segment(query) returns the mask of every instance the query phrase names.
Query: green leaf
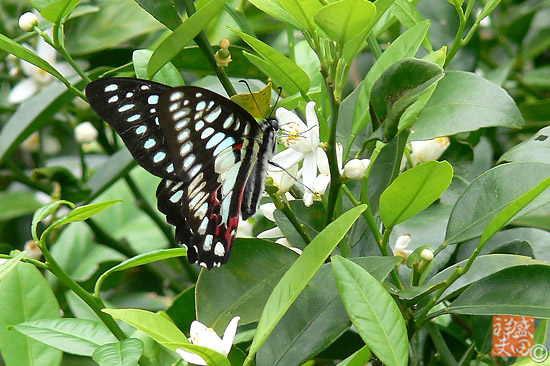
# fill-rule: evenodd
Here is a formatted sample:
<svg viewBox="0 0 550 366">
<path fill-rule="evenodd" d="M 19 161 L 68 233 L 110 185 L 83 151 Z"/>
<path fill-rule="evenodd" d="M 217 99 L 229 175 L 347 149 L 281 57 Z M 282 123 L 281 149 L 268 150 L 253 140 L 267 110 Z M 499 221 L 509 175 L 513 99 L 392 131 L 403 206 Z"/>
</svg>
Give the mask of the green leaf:
<svg viewBox="0 0 550 366">
<path fill-rule="evenodd" d="M 302 30 L 306 29 L 313 33 L 316 28 L 314 22 L 314 16 L 317 12 L 322 6 L 320 1 L 314 0 L 276 0 L 286 11 L 299 25 L 298 29 Z"/>
<path fill-rule="evenodd" d="M 528 139 L 511 148 L 500 157 L 498 162 L 513 161 L 537 161 L 546 163 L 550 163 L 550 126 L 541 129 Z"/>
<path fill-rule="evenodd" d="M 141 340 L 133 338 L 129 338 L 118 342 L 105 344 L 97 348 L 93 354 L 92 359 L 100 366 L 110 366 L 114 365 L 121 366 L 136 366 L 143 352 L 144 346 Z"/>
<path fill-rule="evenodd" d="M 135 0 L 139 5 L 156 19 L 170 29 L 175 30 L 182 22 L 174 4 L 170 1 L 146 0 Z"/>
<path fill-rule="evenodd" d="M 198 279 L 195 293 L 196 303 L 197 319 L 215 330 L 221 334 L 234 316 L 241 316 L 240 325 L 257 322 L 266 303 L 274 288 L 284 274 L 294 262 L 298 255 L 291 250 L 278 244 L 266 240 L 237 238 L 234 243 L 231 259 L 227 264 L 214 271 L 201 271 Z M 210 300 L 216 297 L 216 301 Z M 253 297 L 254 301 L 248 301 Z"/>
<path fill-rule="evenodd" d="M 103 309 L 102 311 L 122 320 L 131 325 L 137 329 L 142 331 L 161 344 L 174 351 L 179 348 L 196 354 L 203 358 L 208 365 L 218 366 L 231 366 L 226 357 L 208 348 L 190 344 L 186 337 L 172 322 L 162 315 L 139 309 Z"/>
<path fill-rule="evenodd" d="M 484 315 L 507 315 L 530 316 L 546 319 L 550 318 L 550 266 L 541 264 L 535 264 L 508 268 L 493 274 L 475 283 L 445 309 L 445 313 Z"/>
<path fill-rule="evenodd" d="M 430 161 L 409 170 L 398 176 L 393 182 L 382 194 L 380 198 L 380 214 L 383 221 L 388 230 L 392 230 L 394 226 L 406 220 L 426 208 L 437 199 L 447 188 L 450 184 L 453 176 L 453 170 L 450 164 L 445 161 L 444 162 Z"/>
<path fill-rule="evenodd" d="M 344 366 L 363 365 L 367 364 L 370 359 L 371 355 L 370 349 L 367 347 L 369 346 L 365 346 L 360 349 L 344 360 L 337 364 L 337 366 Z"/>
<path fill-rule="evenodd" d="M 363 211 L 366 209 L 366 205 L 361 205 L 350 210 L 343 214 L 317 235 L 305 249 L 302 254 L 284 275 L 277 285 L 274 289 L 266 304 L 259 321 L 254 338 L 250 347 L 249 356 L 255 355 L 258 350 L 283 316 L 326 259 L 342 239 Z"/>
<path fill-rule="evenodd" d="M 260 57 L 245 51 L 244 50 L 243 54 L 250 64 L 254 66 L 258 70 L 259 70 L 267 77 L 268 77 L 278 84 L 289 94 L 296 95 L 299 101 L 303 100 L 295 83 L 284 71 L 275 66 L 271 63 L 265 60 Z"/>
<path fill-rule="evenodd" d="M 116 342 L 116 339 L 103 323 L 97 321 L 82 319 L 65 318 L 63 319 L 43 319 L 17 324 L 13 328 L 29 337 L 67 353 L 84 356 L 92 356 L 96 348 L 101 345 L 112 342 Z"/>
<path fill-rule="evenodd" d="M 421 14 L 416 8 L 413 3 L 406 0 L 397 0 L 391 5 L 390 10 L 404 27 L 408 29 L 423 21 L 424 19 Z M 423 40 L 422 44 L 429 52 L 433 52 L 433 48 L 430 39 L 428 32 Z"/>
<path fill-rule="evenodd" d="M 353 122 L 352 136 L 356 135 L 361 130 L 370 122 L 369 105 L 371 90 L 374 84 L 387 69 L 396 62 L 407 57 L 413 57 L 418 50 L 430 26 L 430 22 L 426 20 L 409 29 L 398 37 L 386 50 L 370 69 L 362 84 L 360 93 L 357 100 Z"/>
<path fill-rule="evenodd" d="M 180 72 L 171 62 L 168 62 L 155 74 L 152 80 L 153 81 L 174 87 L 181 86 L 185 84 Z M 132 58 L 135 72 L 137 78 L 144 79 L 148 79 L 147 70 L 147 66 L 153 53 L 152 51 L 145 49 L 133 51 Z"/>
<path fill-rule="evenodd" d="M 28 215 L 32 213 L 37 209 L 42 206 L 42 203 L 37 200 L 35 192 L 27 191 L 5 191 L 0 193 L 0 221 L 4 221 L 19 217 Z"/>
<path fill-rule="evenodd" d="M 450 217 L 446 232 L 445 242 L 449 244 L 458 243 L 473 238 L 482 234 L 486 228 L 497 215 L 515 200 L 532 189 L 550 176 L 550 165 L 536 162 L 519 162 L 500 165 L 489 170 L 474 180 L 459 198 L 454 207 Z M 514 217 L 520 217 L 550 201 L 550 191 L 546 191 L 538 197 Z M 516 179 L 521 176 L 521 180 Z"/>
<path fill-rule="evenodd" d="M 183 248 L 172 248 L 168 249 L 164 249 L 158 250 L 151 252 L 138 255 L 134 257 L 130 258 L 115 266 L 111 268 L 100 276 L 96 283 L 95 290 L 96 294 L 99 294 L 102 284 L 110 274 L 150 263 L 170 258 L 185 256 L 187 253 L 187 249 Z"/>
<path fill-rule="evenodd" d="M 37 242 L 39 241 L 39 237 L 37 233 L 37 228 L 38 224 L 59 208 L 61 205 L 65 204 L 73 208 L 74 204 L 71 202 L 63 200 L 60 200 L 49 203 L 45 205 L 40 208 L 34 213 L 31 225 L 31 231 L 34 241 Z"/>
<path fill-rule="evenodd" d="M 26 255 L 26 251 L 23 251 L 18 253 L 11 258 L 1 264 L 0 265 L 0 282 L 14 269 L 15 269 L 17 265 L 20 261 Z"/>
<path fill-rule="evenodd" d="M 292 17 L 289 13 L 278 0 L 251 0 L 250 3 L 265 13 L 277 19 L 282 22 L 290 25 L 298 29 L 303 29 L 302 25 L 298 21 Z"/>
<path fill-rule="evenodd" d="M 385 71 L 372 87 L 370 105 L 372 106 L 371 113 L 373 120 L 373 128 L 374 132 L 370 138 L 375 138 L 384 142 L 388 142 L 393 139 L 398 132 L 398 127 L 401 116 L 405 113 L 406 109 L 418 100 L 425 92 L 430 90 L 444 75 L 442 68 L 436 64 L 428 61 L 411 58 L 406 58 L 396 63 Z M 409 126 L 401 126 L 401 130 Z"/>
<path fill-rule="evenodd" d="M 232 30 L 236 34 L 259 54 L 270 66 L 281 74 L 286 75 L 286 79 L 290 80 L 290 82 L 296 90 L 287 90 L 291 95 L 299 91 L 304 95 L 308 92 L 310 85 L 310 80 L 306 72 L 294 62 L 275 49 L 270 46 L 247 34 L 237 30 Z"/>
<path fill-rule="evenodd" d="M 404 366 L 408 364 L 409 346 L 405 322 L 396 303 L 382 285 L 366 271 L 352 262 L 336 255 L 333 259 L 333 272 L 337 287 L 350 318 L 368 347 L 384 364 L 394 366 Z"/>
<path fill-rule="evenodd" d="M 26 48 L 2 34 L 0 34 L 0 49 L 12 54 L 17 57 L 22 59 L 34 65 L 59 79 L 64 79 L 62 75 L 50 64 L 45 60 L 31 50 Z"/>
<path fill-rule="evenodd" d="M 469 270 L 462 276 L 457 279 L 452 285 L 447 288 L 440 298 L 440 301 L 456 296 L 456 294 L 470 285 L 477 282 L 486 277 L 503 269 L 512 267 L 538 263 L 540 262 L 524 256 L 505 254 L 492 254 L 479 256 L 473 263 Z M 430 279 L 427 283 L 429 285 L 434 285 L 442 283 L 450 277 L 457 267 L 463 268 L 466 264 L 468 260 L 463 260 L 456 264 L 445 269 Z"/>
<path fill-rule="evenodd" d="M 51 225 L 48 229 L 52 229 L 72 222 L 84 221 L 108 208 L 117 203 L 122 201 L 118 200 L 112 200 L 108 201 L 94 204 L 90 204 L 78 207 L 73 210 L 65 216 L 60 218 L 53 223 Z"/>
<path fill-rule="evenodd" d="M 145 11 L 133 0 L 99 0 L 93 4 L 98 6 L 100 11 L 87 15 L 67 28 L 65 39 L 68 51 L 73 56 L 89 54 L 123 44 L 129 40 L 142 35 L 150 34 L 163 28 L 162 24 L 160 23 Z M 120 61 L 123 63 L 128 61 Z"/>
<path fill-rule="evenodd" d="M 230 97 L 230 100 L 236 103 L 242 107 L 254 117 L 257 118 L 264 118 L 270 114 L 272 85 L 270 81 L 264 88 L 259 91 L 250 93 L 241 94 L 237 94 Z"/>
<path fill-rule="evenodd" d="M 0 333 L 0 352 L 6 365 L 41 365 L 56 366 L 61 364 L 62 352 L 26 336 L 12 329 L 8 331 L 8 327 L 24 322 L 47 318 L 54 319 L 60 317 L 60 309 L 53 293 L 40 271 L 31 264 L 20 263 L 0 283 Z"/>
<path fill-rule="evenodd" d="M 82 0 L 57 0 L 48 4 L 40 13 L 44 18 L 50 21 L 55 24 L 61 24 L 65 18 L 69 16 L 69 15 L 80 2 Z"/>
<path fill-rule="evenodd" d="M 340 0 L 324 6 L 315 14 L 314 19 L 316 24 L 333 40 L 343 44 L 358 34 L 363 32 L 369 25 L 376 13 L 376 6 L 371 2 L 364 0 Z"/>
<path fill-rule="evenodd" d="M 103 164 L 99 165 L 90 179 L 88 180 L 87 185 L 91 188 L 91 192 L 87 199 L 83 203 L 88 203 L 96 198 L 107 189 L 111 187 L 118 180 L 130 172 L 130 171 L 137 163 L 127 149 L 122 149 L 109 157 Z"/>
<path fill-rule="evenodd" d="M 201 32 L 212 19 L 219 15 L 223 8 L 224 0 L 211 0 L 176 28 L 174 32 L 170 35 L 157 47 L 152 56 L 147 67 L 148 80 L 153 76 L 167 63 L 173 58 L 194 38 Z"/>
<path fill-rule="evenodd" d="M 460 71 L 449 71 L 439 82 L 432 96 L 414 124 L 414 134 L 410 137 L 415 140 L 425 140 L 443 136 L 447 136 L 462 132 L 474 131 L 486 127 L 500 127 L 519 128 L 524 124 L 521 114 L 514 101 L 504 89 L 474 74 Z"/>
</svg>

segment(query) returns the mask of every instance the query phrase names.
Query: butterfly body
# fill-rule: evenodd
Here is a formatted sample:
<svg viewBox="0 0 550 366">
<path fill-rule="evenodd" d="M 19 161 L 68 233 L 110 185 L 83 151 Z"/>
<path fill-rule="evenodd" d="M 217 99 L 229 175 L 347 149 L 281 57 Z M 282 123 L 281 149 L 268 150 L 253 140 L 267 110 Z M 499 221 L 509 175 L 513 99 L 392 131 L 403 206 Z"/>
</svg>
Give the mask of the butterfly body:
<svg viewBox="0 0 550 366">
<path fill-rule="evenodd" d="M 246 111 L 228 99 L 209 90 L 191 86 L 173 88 L 162 84 L 138 79 L 113 78 L 100 80 L 90 83 L 86 89 L 86 94 L 93 109 L 117 131 L 138 163 L 151 173 L 162 178 L 156 192 L 159 211 L 165 214 L 168 222 L 176 227 L 176 241 L 188 248 L 188 258 L 191 263 L 197 262 L 208 269 L 226 263 L 229 258 L 240 215 L 245 219 L 254 214 L 263 190 L 267 165 L 275 151 L 278 126 L 276 119 L 267 119 L 261 125 Z"/>
</svg>

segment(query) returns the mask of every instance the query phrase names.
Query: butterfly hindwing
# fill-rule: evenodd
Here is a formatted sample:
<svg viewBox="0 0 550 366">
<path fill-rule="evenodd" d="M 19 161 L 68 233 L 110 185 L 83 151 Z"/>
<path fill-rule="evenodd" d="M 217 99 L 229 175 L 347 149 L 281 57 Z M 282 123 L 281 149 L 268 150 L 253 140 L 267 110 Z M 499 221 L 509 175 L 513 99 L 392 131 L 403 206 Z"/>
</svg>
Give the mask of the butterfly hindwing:
<svg viewBox="0 0 550 366">
<path fill-rule="evenodd" d="M 172 88 L 162 84 L 143 80 L 127 78 L 110 78 L 94 81 L 86 86 L 86 95 L 91 106 L 99 116 L 112 126 L 121 137 L 135 160 L 143 167 L 151 173 L 162 178 L 177 180 L 173 165 L 169 158 L 168 153 L 158 115 L 158 104 L 161 94 Z"/>
</svg>

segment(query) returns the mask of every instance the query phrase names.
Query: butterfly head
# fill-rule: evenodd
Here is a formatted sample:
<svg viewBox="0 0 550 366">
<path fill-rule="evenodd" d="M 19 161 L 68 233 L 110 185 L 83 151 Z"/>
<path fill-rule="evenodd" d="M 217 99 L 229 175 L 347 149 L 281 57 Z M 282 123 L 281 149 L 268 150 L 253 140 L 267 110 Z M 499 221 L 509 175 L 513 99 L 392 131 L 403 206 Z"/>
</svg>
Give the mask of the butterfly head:
<svg viewBox="0 0 550 366">
<path fill-rule="evenodd" d="M 277 119 L 273 117 L 270 117 L 265 119 L 263 124 L 262 124 L 261 128 L 264 133 L 268 131 L 268 130 L 271 132 L 275 132 L 279 130 L 279 124 Z"/>
</svg>

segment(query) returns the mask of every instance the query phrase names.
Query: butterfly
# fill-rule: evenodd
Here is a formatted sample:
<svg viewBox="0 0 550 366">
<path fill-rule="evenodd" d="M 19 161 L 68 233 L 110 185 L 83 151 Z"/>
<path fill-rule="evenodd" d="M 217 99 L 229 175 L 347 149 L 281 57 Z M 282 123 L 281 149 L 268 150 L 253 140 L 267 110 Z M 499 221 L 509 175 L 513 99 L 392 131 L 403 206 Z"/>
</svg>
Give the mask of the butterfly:
<svg viewBox="0 0 550 366">
<path fill-rule="evenodd" d="M 276 149 L 276 134 L 279 128 L 276 118 L 267 118 L 260 124 L 244 109 L 230 100 L 207 89 L 193 86 L 172 87 L 151 81 L 128 78 L 107 78 L 91 82 L 86 88 L 86 95 L 93 110 L 116 130 L 136 161 L 146 170 L 162 179 L 156 192 L 158 210 L 165 215 L 168 223 L 175 226 L 175 240 L 186 247 L 188 260 L 209 269 L 220 266 L 228 262 L 239 221 L 239 215 L 245 220 L 255 213 L 264 188 L 267 166 Z"/>
</svg>

